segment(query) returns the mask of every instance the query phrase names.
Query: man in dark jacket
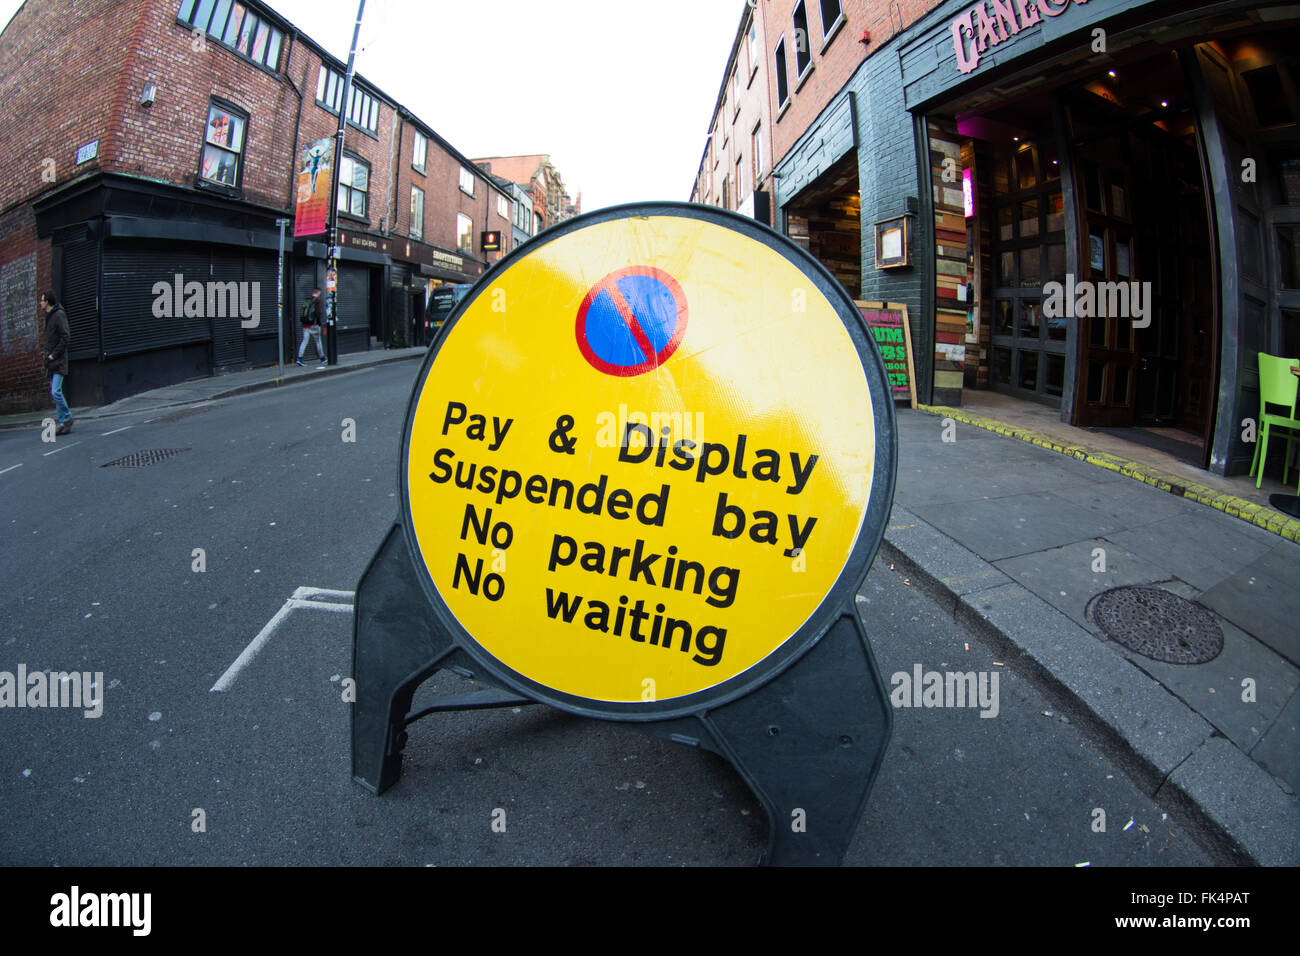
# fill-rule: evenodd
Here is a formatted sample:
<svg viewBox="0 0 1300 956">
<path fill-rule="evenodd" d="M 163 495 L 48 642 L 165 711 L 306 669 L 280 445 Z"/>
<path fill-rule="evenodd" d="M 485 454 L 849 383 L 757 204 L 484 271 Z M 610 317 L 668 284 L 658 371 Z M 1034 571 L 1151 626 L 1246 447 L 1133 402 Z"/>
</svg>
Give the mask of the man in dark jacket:
<svg viewBox="0 0 1300 956">
<path fill-rule="evenodd" d="M 57 435 L 65 435 L 71 432 L 73 421 L 70 410 L 63 394 L 63 382 L 68 373 L 68 355 L 70 343 L 70 333 L 66 315 L 63 309 L 59 307 L 52 292 L 47 291 L 41 295 L 41 306 L 45 314 L 45 372 L 50 378 L 50 389 L 58 419 Z"/>
</svg>

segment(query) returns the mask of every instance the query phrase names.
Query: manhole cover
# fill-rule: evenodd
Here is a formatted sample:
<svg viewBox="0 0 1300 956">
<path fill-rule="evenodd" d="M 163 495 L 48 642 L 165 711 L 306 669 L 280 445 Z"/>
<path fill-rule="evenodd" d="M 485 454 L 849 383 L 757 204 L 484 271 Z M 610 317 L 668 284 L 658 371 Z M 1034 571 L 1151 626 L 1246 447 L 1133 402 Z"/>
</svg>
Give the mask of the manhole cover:
<svg viewBox="0 0 1300 956">
<path fill-rule="evenodd" d="M 1108 637 L 1137 653 L 1157 661 L 1181 664 L 1205 663 L 1216 657 L 1223 648 L 1222 632 L 1213 615 L 1201 606 L 1163 589 L 1129 586 L 1109 590 L 1096 597 L 1091 616 Z"/>
<path fill-rule="evenodd" d="M 180 449 L 151 449 L 138 451 L 104 464 L 100 467 L 145 467 L 190 450 L 188 447 Z"/>
</svg>

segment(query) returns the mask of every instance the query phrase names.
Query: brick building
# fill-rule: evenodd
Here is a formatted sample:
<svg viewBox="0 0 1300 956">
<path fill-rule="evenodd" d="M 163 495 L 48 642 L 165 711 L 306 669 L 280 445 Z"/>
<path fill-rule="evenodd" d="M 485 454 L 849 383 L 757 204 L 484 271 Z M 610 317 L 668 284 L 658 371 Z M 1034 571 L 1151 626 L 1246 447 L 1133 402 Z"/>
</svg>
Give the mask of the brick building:
<svg viewBox="0 0 1300 956">
<path fill-rule="evenodd" d="M 703 154 L 690 200 L 739 211 L 771 226 L 770 192 L 773 149 L 772 103 L 769 94 L 769 66 L 764 51 L 768 48 L 767 29 L 763 12 L 745 3 L 716 100 Z"/>
<path fill-rule="evenodd" d="M 393 192 L 392 235 L 384 248 L 392 260 L 389 313 L 395 326 L 403 315 L 407 321 L 405 341 L 415 343 L 428 296 L 440 285 L 472 282 L 512 247 L 513 197 L 430 127 L 405 110 L 400 110 L 396 144 L 396 185 Z M 501 239 L 499 251 L 483 252 L 482 240 L 484 232 L 499 232 Z"/>
<path fill-rule="evenodd" d="M 525 186 L 530 189 L 534 219 L 532 235 L 581 213 L 581 198 L 574 202 L 566 190 L 560 173 L 550 161 L 548 153 L 503 157 L 485 157 L 473 160 L 481 169 L 505 180 Z"/>
<path fill-rule="evenodd" d="M 52 0 L 24 3 L 0 36 L 0 98 L 7 121 L 0 126 L 0 158 L 11 173 L 0 184 L 0 410 L 48 406 L 35 301 L 42 289 L 53 289 L 68 314 L 72 337 L 67 395 L 73 405 L 97 404 L 174 381 L 276 361 L 278 219 L 294 220 L 299 166 L 305 148 L 335 135 L 345 66 L 266 6 L 231 0 Z M 429 282 L 472 281 L 488 267 L 475 232 L 510 229 L 509 207 L 501 193 L 458 152 L 361 76 L 349 99 L 340 190 L 339 349 L 344 353 L 386 342 L 422 308 Z M 286 236 L 285 303 L 286 354 L 291 352 L 296 304 L 325 282 L 325 235 L 295 235 L 291 224 Z M 414 169 L 417 131 L 427 140 L 424 170 Z M 414 188 L 423 191 L 422 223 L 413 223 Z"/>
<path fill-rule="evenodd" d="M 496 185 L 510 194 L 512 213 L 512 231 L 513 235 L 510 248 L 516 248 L 531 238 L 534 223 L 531 188 L 495 175 L 489 174 Z"/>
<path fill-rule="evenodd" d="M 773 133 L 772 224 L 812 251 L 857 299 L 901 303 L 909 312 L 919 401 L 957 405 L 971 389 L 987 389 L 1056 409 L 1064 422 L 1152 444 L 1217 475 L 1247 472 L 1254 452 L 1239 423 L 1259 413 L 1258 354 L 1300 356 L 1300 96 L 1300 71 L 1291 52 L 1300 47 L 1300 16 L 1283 2 L 1136 0 L 759 0 Z M 724 205 L 707 146 L 691 192 L 697 200 Z M 1087 305 L 1089 293 L 1109 296 L 1104 309 Z M 727 72 L 744 53 L 734 43 Z"/>
</svg>

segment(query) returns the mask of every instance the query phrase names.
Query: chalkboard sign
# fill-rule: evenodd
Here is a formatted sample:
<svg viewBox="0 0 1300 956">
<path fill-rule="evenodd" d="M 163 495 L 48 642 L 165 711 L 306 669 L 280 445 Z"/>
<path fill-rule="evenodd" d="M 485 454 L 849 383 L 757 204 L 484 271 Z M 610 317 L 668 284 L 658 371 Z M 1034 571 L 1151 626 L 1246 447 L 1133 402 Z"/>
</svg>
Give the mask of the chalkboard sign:
<svg viewBox="0 0 1300 956">
<path fill-rule="evenodd" d="M 857 301 L 857 305 L 866 323 L 872 330 L 875 343 L 884 361 L 891 391 L 896 401 L 907 400 L 915 408 L 916 398 L 913 351 L 906 305 L 895 303 L 867 302 Z"/>
</svg>

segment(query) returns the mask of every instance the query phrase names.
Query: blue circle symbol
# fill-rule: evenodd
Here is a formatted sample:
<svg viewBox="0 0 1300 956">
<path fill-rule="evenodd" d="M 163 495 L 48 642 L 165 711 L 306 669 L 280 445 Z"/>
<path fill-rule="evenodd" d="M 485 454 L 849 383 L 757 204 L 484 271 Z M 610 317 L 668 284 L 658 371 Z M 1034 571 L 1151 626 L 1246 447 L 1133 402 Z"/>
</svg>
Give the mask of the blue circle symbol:
<svg viewBox="0 0 1300 956">
<path fill-rule="evenodd" d="M 607 374 L 624 377 L 638 375 L 662 365 L 674 352 L 683 338 L 687 322 L 687 308 L 684 295 L 676 280 L 661 270 L 646 266 L 637 266 L 618 270 L 607 275 L 589 291 L 578 311 L 575 331 L 579 349 L 592 366 Z"/>
</svg>

